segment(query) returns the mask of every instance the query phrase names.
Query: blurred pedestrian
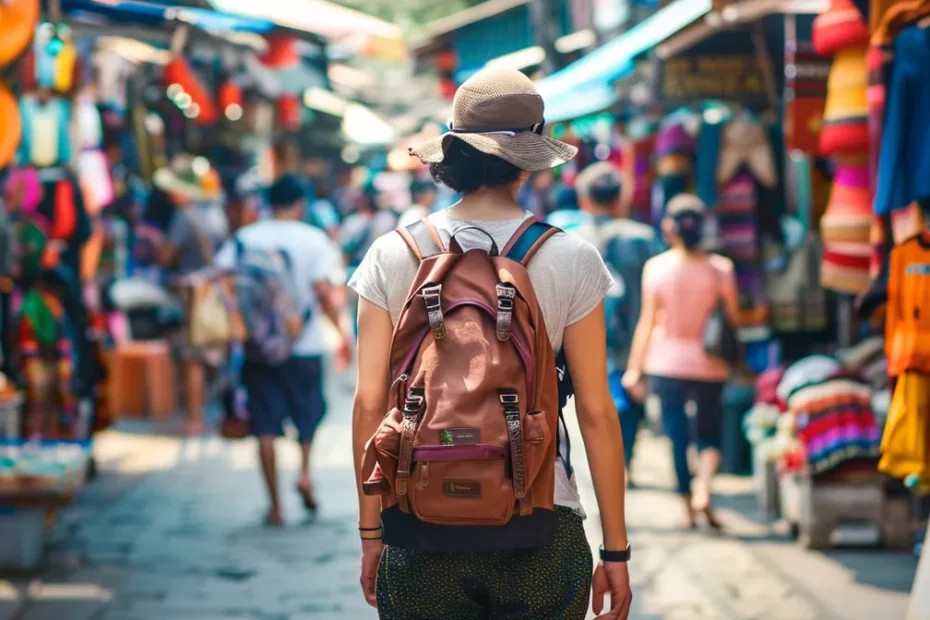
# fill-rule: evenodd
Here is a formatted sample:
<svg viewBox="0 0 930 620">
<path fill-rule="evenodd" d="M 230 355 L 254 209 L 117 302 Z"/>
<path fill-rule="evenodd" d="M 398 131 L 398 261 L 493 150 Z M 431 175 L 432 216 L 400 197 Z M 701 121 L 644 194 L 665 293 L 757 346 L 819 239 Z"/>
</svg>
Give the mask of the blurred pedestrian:
<svg viewBox="0 0 930 620">
<path fill-rule="evenodd" d="M 356 211 L 344 220 L 340 234 L 341 246 L 347 270 L 347 276 L 350 278 L 377 239 L 393 230 L 397 226 L 398 216 L 394 211 L 386 206 L 382 196 L 373 184 L 369 183 L 356 196 Z M 357 315 L 358 296 L 353 294 L 348 298 L 354 326 Z"/>
<path fill-rule="evenodd" d="M 269 196 L 273 217 L 247 226 L 238 231 L 233 239 L 223 245 L 215 260 L 217 267 L 227 270 L 235 268 L 238 254 L 249 248 L 283 253 L 288 264 L 288 272 L 293 279 L 294 303 L 298 314 L 304 321 L 303 329 L 293 346 L 290 358 L 280 364 L 272 365 L 247 359 L 241 376 L 247 393 L 247 404 L 252 433 L 259 439 L 259 455 L 271 503 L 265 522 L 270 526 L 281 526 L 284 520 L 278 487 L 274 440 L 283 433 L 285 421 L 290 420 L 297 429 L 302 459 L 297 489 L 307 510 L 315 510 L 317 506 L 310 473 L 310 453 L 315 432 L 326 411 L 324 392 L 324 362 L 325 344 L 323 315 L 335 327 L 340 339 L 337 356 L 342 365 L 348 364 L 349 337 L 342 329 L 341 313 L 334 295 L 334 282 L 340 275 L 339 252 L 322 231 L 303 222 L 305 198 L 300 180 L 291 175 L 284 175 L 270 187 Z"/>
<path fill-rule="evenodd" d="M 689 528 L 695 526 L 695 515 L 703 513 L 711 527 L 719 527 L 711 506 L 711 482 L 720 465 L 720 442 L 723 386 L 730 370 L 723 360 L 708 355 L 703 347 L 705 326 L 715 308 L 722 304 L 732 325 L 738 324 L 739 303 L 733 264 L 726 258 L 700 250 L 704 229 L 705 206 L 697 196 L 681 193 L 669 202 L 661 227 L 672 248 L 647 262 L 643 274 L 643 295 L 642 310 L 622 384 L 635 398 L 642 399 L 647 388 L 643 378 L 648 376 L 651 391 L 660 400 L 663 425 L 671 441 L 679 492 L 684 501 Z M 697 475 L 693 488 L 688 459 L 688 449 L 693 440 L 699 452 Z M 690 402 L 697 408 L 692 420 L 688 417 L 687 406 Z"/>
<path fill-rule="evenodd" d="M 428 215 L 432 212 L 436 199 L 436 184 L 431 180 L 424 180 L 416 179 L 411 185 L 410 193 L 412 202 L 410 207 L 399 217 L 398 226 L 405 226 L 420 220 Z"/>
<path fill-rule="evenodd" d="M 169 166 L 156 170 L 153 180 L 157 188 L 163 192 L 170 204 L 167 233 L 157 251 L 159 264 L 176 280 L 184 282 L 187 277 L 212 265 L 216 248 L 228 236 L 228 222 L 222 202 L 221 180 L 206 158 L 182 155 L 175 158 Z M 188 418 L 187 431 L 193 435 L 202 431 L 206 383 L 205 365 L 211 352 L 191 345 L 186 330 L 181 335 L 181 355 L 184 380 L 185 405 Z"/>
<path fill-rule="evenodd" d="M 629 395 L 622 384 L 635 329 L 641 313 L 642 272 L 647 261 L 661 252 L 661 246 L 652 227 L 630 220 L 628 206 L 622 201 L 623 185 L 619 171 L 613 164 L 599 162 L 583 170 L 576 181 L 579 205 L 591 218 L 589 225 L 579 227 L 576 231 L 597 247 L 615 282 L 605 298 L 609 384 L 621 422 L 628 479 L 630 475 L 629 468 L 639 427 L 644 418 L 644 404 L 641 395 Z"/>
<path fill-rule="evenodd" d="M 457 244 L 470 248 L 521 250 L 529 260 L 527 269 L 547 336 L 554 350 L 562 349 L 575 386 L 576 408 L 593 475 L 606 547 L 593 578 L 594 610 L 599 613 L 609 590 L 612 608 L 603 618 L 627 619 L 631 598 L 626 561 L 629 557 L 624 515 L 623 461 L 619 422 L 608 390 L 602 301 L 612 282 L 597 251 L 577 236 L 561 234 L 535 222 L 516 200 L 529 172 L 546 170 L 572 159 L 576 149 L 543 135 L 543 102 L 528 78 L 516 70 L 482 70 L 459 88 L 454 101 L 452 129 L 445 135 L 412 150 L 429 167 L 433 178 L 463 195 L 459 203 L 404 231 L 411 242 L 398 233 L 377 239 L 349 283 L 360 295 L 358 381 L 353 417 L 355 460 L 359 465 L 367 443 L 385 417 L 391 382 L 413 399 L 418 379 L 400 377 L 391 336 L 411 293 L 419 262 L 408 242 L 435 252 Z M 585 619 L 592 585 L 591 558 L 565 436 L 552 424 L 548 436 L 554 439 L 540 475 L 554 482 L 554 510 L 530 509 L 528 500 L 507 525 L 475 528 L 431 524 L 414 506 L 412 514 L 361 492 L 364 480 L 359 480 L 360 530 L 363 541 L 361 583 L 366 598 L 384 620 L 431 618 Z M 502 341 L 486 342 L 482 326 L 470 324 L 441 332 L 442 313 L 451 318 L 456 309 L 437 302 L 424 333 L 431 358 L 447 373 L 464 372 L 463 379 L 434 384 L 424 392 L 428 411 L 448 410 L 475 390 L 474 407 L 484 407 L 479 388 L 523 381 L 523 377 L 492 376 L 486 350 Z M 456 462 L 417 463 L 408 487 L 423 488 L 433 507 L 445 500 L 444 514 L 471 513 L 513 491 L 509 473 L 493 488 L 480 481 L 444 478 Z M 500 423 L 493 428 L 453 429 L 438 438 L 434 428 L 415 430 L 417 446 L 441 442 L 459 448 L 486 448 L 510 434 Z M 540 547 L 526 542 L 545 521 L 548 543 Z M 496 324 L 498 330 L 519 326 L 515 316 Z M 503 388 L 493 398 L 520 408 L 518 399 L 506 400 Z M 416 355 L 417 344 L 411 343 L 405 355 Z M 466 553 L 447 552 L 453 547 L 471 549 Z M 486 471 L 478 461 L 470 472 Z M 453 265 L 441 257 L 433 265 Z M 527 360 L 527 375 L 536 360 Z"/>
</svg>

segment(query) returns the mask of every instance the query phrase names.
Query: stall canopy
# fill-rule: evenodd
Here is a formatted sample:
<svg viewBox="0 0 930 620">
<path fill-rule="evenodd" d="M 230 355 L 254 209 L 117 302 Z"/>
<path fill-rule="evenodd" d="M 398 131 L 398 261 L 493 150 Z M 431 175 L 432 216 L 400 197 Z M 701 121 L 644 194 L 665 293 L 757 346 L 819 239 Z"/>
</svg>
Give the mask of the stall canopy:
<svg viewBox="0 0 930 620">
<path fill-rule="evenodd" d="M 98 16 L 111 22 L 143 25 L 160 27 L 169 22 L 181 22 L 205 31 L 237 32 L 257 34 L 267 33 L 277 27 L 273 21 L 224 13 L 207 9 L 183 6 L 177 6 L 132 0 L 62 0 L 62 10 L 71 15 L 78 14 L 89 14 Z"/>
<path fill-rule="evenodd" d="M 561 105 L 558 100 L 573 97 L 584 100 L 588 97 L 587 91 L 591 88 L 591 105 L 585 106 L 579 102 L 576 108 L 582 115 L 603 109 L 592 104 L 605 102 L 603 87 L 627 75 L 633 68 L 632 62 L 635 57 L 647 51 L 710 12 L 712 8 L 712 0 L 675 0 L 623 34 L 575 62 L 545 78 L 537 86 L 547 105 L 547 117 L 549 109 Z M 601 98 L 595 97 L 600 92 Z"/>
<path fill-rule="evenodd" d="M 772 14 L 800 15 L 807 14 L 819 14 L 827 9 L 830 0 L 745 0 L 740 2 L 726 6 L 722 11 L 708 15 L 704 20 L 685 29 L 657 47 L 657 55 L 662 59 L 667 59 L 701 42 L 720 31 L 739 27 Z"/>
<path fill-rule="evenodd" d="M 401 29 L 395 25 L 357 11 L 323 0 L 210 0 L 212 6 L 223 12 L 271 21 L 280 26 L 311 33 L 325 38 L 331 45 L 349 50 L 363 56 L 401 62 L 406 58 L 407 52 Z"/>
</svg>

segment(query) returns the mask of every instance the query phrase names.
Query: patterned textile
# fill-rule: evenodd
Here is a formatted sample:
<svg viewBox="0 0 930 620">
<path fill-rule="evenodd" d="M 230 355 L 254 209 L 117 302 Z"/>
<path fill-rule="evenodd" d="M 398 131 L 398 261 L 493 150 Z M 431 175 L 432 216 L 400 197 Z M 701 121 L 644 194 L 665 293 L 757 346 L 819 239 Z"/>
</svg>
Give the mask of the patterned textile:
<svg viewBox="0 0 930 620">
<path fill-rule="evenodd" d="M 824 474 L 849 461 L 864 459 L 877 459 L 880 454 L 880 435 L 871 406 L 871 388 L 859 379 L 851 376 L 836 375 L 821 382 L 811 382 L 796 389 L 788 399 L 789 410 L 795 417 L 796 434 L 804 445 L 810 470 L 813 475 Z"/>
<path fill-rule="evenodd" d="M 378 610 L 381 620 L 472 620 L 478 618 L 501 620 L 539 620 L 544 619 L 585 620 L 592 577 L 592 558 L 584 530 L 582 517 L 567 509 L 556 507 L 559 523 L 555 543 L 537 550 L 482 553 L 448 553 L 413 551 L 395 547 L 386 547 L 380 563 L 377 585 Z"/>
<path fill-rule="evenodd" d="M 47 439 L 76 439 L 74 426 L 76 405 L 72 384 L 75 363 L 70 325 L 60 302 L 50 295 L 31 290 L 26 296 L 18 323 L 17 351 L 20 357 L 21 372 L 26 379 L 26 396 L 25 437 L 40 435 Z"/>
<path fill-rule="evenodd" d="M 766 340 L 770 334 L 764 329 L 768 323 L 768 306 L 766 300 L 763 277 L 760 265 L 760 247 L 757 194 L 754 178 L 745 172 L 739 172 L 729 183 L 719 188 L 715 214 L 721 251 L 733 261 L 741 302 L 740 328 L 743 341 Z"/>
</svg>

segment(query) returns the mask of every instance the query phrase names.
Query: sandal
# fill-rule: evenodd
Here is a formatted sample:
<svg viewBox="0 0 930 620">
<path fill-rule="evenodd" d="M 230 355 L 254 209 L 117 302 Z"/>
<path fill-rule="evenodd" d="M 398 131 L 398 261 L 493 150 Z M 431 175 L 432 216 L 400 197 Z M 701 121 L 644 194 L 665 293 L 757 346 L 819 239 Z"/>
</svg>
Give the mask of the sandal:
<svg viewBox="0 0 930 620">
<path fill-rule="evenodd" d="M 310 512 L 316 512 L 318 509 L 318 504 L 313 493 L 312 486 L 310 483 L 304 484 L 298 483 L 296 490 L 303 502 L 305 509 Z"/>
</svg>

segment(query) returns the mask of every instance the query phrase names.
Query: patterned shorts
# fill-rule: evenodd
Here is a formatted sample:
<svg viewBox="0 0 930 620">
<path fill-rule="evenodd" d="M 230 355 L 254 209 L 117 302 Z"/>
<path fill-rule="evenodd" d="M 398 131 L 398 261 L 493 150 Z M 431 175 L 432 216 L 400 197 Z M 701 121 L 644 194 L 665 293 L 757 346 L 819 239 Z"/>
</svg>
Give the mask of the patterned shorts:
<svg viewBox="0 0 930 620">
<path fill-rule="evenodd" d="M 380 565 L 377 586 L 379 619 L 387 620 L 584 620 L 588 607 L 592 575 L 593 561 L 580 516 L 569 510 L 557 507 L 559 522 L 556 540 L 551 546 L 532 550 L 483 553 L 434 553 L 386 547 Z"/>
</svg>

